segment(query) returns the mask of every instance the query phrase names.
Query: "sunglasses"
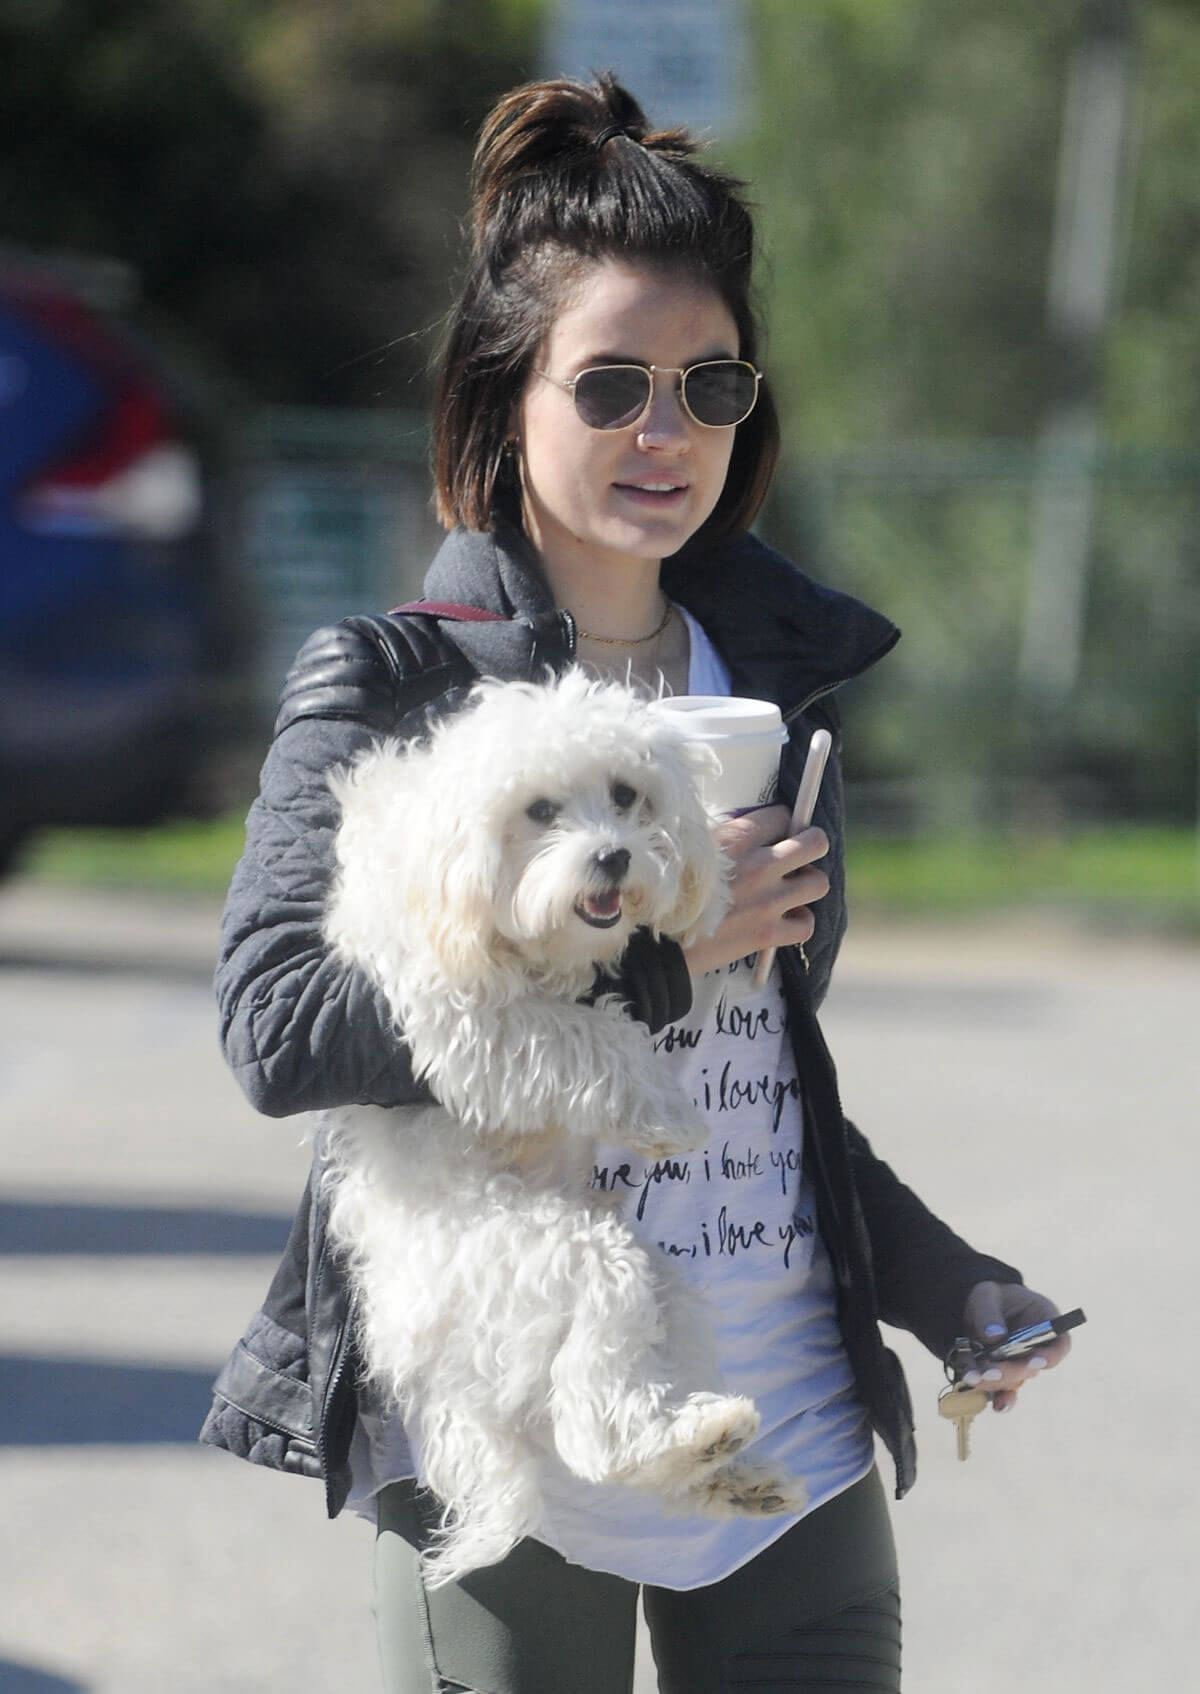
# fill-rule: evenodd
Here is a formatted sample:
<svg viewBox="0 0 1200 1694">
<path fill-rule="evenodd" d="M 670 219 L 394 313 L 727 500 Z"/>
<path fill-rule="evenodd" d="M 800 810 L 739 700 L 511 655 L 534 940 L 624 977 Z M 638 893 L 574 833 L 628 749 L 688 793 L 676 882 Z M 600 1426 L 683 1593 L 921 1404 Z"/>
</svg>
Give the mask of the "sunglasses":
<svg viewBox="0 0 1200 1694">
<path fill-rule="evenodd" d="M 698 363 L 686 368 L 617 364 L 589 367 L 572 380 L 558 379 L 539 369 L 535 373 L 572 394 L 578 415 L 588 427 L 599 430 L 624 429 L 640 421 L 651 405 L 656 374 L 678 376 L 680 397 L 685 412 L 697 424 L 706 428 L 724 428 L 738 425 L 754 411 L 762 373 L 745 360 L 719 359 Z"/>
</svg>

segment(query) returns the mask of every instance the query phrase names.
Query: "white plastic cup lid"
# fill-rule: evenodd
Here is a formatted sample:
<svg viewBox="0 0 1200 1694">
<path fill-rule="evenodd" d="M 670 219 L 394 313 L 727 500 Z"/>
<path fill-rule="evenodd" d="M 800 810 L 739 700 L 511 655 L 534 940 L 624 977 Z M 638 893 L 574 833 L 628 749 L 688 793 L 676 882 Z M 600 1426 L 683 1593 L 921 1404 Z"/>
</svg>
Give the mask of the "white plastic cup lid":
<svg viewBox="0 0 1200 1694">
<path fill-rule="evenodd" d="M 740 697 L 690 695 L 665 697 L 658 702 L 659 707 L 684 720 L 680 726 L 684 733 L 711 742 L 748 738 L 755 739 L 766 738 L 779 745 L 786 741 L 787 735 L 778 706 L 772 702 Z"/>
</svg>

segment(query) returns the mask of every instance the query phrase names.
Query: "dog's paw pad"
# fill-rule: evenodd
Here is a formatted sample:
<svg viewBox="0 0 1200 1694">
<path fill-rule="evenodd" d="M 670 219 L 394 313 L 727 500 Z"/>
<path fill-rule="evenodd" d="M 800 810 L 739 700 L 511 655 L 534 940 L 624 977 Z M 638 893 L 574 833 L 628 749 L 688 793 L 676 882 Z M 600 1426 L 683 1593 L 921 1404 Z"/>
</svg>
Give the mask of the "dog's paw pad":
<svg viewBox="0 0 1200 1694">
<path fill-rule="evenodd" d="M 659 1450 L 652 1462 L 653 1468 L 665 1475 L 674 1474 L 681 1480 L 690 1479 L 712 1466 L 724 1464 L 753 1438 L 759 1426 L 760 1416 L 752 1402 L 744 1397 L 699 1393 L 689 1397 L 664 1429 Z"/>
<path fill-rule="evenodd" d="M 716 1463 L 733 1456 L 744 1446 L 748 1437 L 744 1432 L 738 1429 L 727 1430 L 701 1452 L 698 1456 L 706 1463 Z"/>
<path fill-rule="evenodd" d="M 647 1158 L 658 1159 L 686 1154 L 706 1144 L 709 1134 L 708 1126 L 688 1125 L 683 1126 L 639 1128 L 627 1133 L 627 1145 Z"/>
<path fill-rule="evenodd" d="M 745 1467 L 731 1467 L 727 1471 L 718 1470 L 707 1481 L 713 1504 L 724 1503 L 737 1515 L 759 1517 L 801 1511 L 807 1504 L 807 1491 L 800 1482 Z"/>
<path fill-rule="evenodd" d="M 760 1517 L 801 1512 L 807 1504 L 808 1496 L 804 1485 L 796 1479 L 786 1478 L 754 1465 L 735 1462 L 714 1470 L 688 1490 L 690 1509 L 709 1515 L 724 1518 L 736 1516 Z"/>
</svg>

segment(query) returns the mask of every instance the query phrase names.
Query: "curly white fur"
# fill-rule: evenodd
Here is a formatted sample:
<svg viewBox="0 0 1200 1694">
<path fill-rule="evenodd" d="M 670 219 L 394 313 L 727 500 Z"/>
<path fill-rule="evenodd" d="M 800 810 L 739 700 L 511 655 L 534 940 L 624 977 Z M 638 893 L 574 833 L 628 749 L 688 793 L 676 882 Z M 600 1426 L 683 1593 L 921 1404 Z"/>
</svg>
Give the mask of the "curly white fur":
<svg viewBox="0 0 1200 1694">
<path fill-rule="evenodd" d="M 326 1119 L 331 1232 L 355 1282 L 359 1344 L 372 1383 L 403 1414 L 426 1483 L 446 1507 L 426 1573 L 437 1584 L 496 1561 L 540 1523 L 539 1457 L 549 1444 L 579 1477 L 649 1487 L 676 1510 L 722 1513 L 794 1510 L 804 1499 L 798 1484 L 730 1459 L 755 1433 L 759 1416 L 748 1399 L 716 1393 L 706 1327 L 696 1299 L 589 1188 L 593 1140 L 601 1136 L 658 1158 L 703 1143 L 707 1126 L 655 1056 L 649 1035 L 611 995 L 581 1006 L 598 964 L 614 964 L 637 925 L 686 940 L 712 931 L 728 903 L 723 864 L 693 782 L 706 754 L 632 691 L 571 671 L 546 685 L 485 683 L 422 744 L 383 744 L 331 779 L 342 809 L 336 881 L 324 926 L 330 944 L 379 983 L 437 1107 L 343 1109 Z"/>
</svg>

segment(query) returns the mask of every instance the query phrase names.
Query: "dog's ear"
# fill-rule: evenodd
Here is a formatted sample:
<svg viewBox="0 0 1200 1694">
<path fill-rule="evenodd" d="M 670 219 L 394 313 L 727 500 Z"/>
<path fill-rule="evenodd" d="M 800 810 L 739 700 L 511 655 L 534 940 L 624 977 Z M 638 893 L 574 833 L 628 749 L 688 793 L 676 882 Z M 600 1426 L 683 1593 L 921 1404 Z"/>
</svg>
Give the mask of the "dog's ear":
<svg viewBox="0 0 1200 1694">
<path fill-rule="evenodd" d="M 330 786 L 343 811 L 336 846 L 339 870 L 325 919 L 325 937 L 347 957 L 366 968 L 385 986 L 410 975 L 401 961 L 421 956 L 451 985 L 478 984 L 494 967 L 493 891 L 499 871 L 499 847 L 471 803 L 472 781 L 426 745 L 393 743 L 379 745 L 349 768 L 331 774 Z"/>
<path fill-rule="evenodd" d="M 326 910 L 324 928 L 326 939 L 346 958 L 371 972 L 381 983 L 390 979 L 389 956 L 403 941 L 415 855 L 414 825 L 421 815 L 427 760 L 425 750 L 413 744 L 377 743 L 351 765 L 331 771 L 327 781 L 342 814 L 334 843 L 338 868 Z"/>
<path fill-rule="evenodd" d="M 658 926 L 685 946 L 714 930 L 729 906 L 728 864 L 713 835 L 711 818 L 698 795 L 697 777 L 716 762 L 708 749 L 697 743 L 683 742 L 672 729 L 653 736 L 652 751 L 663 787 L 661 824 L 674 841 L 680 861 L 679 892 L 674 906 Z"/>
<path fill-rule="evenodd" d="M 477 987 L 496 969 L 495 893 L 501 868 L 501 844 L 472 805 L 471 796 L 448 773 L 443 780 L 430 784 L 428 813 L 420 824 L 422 874 L 414 880 L 413 898 L 422 936 L 448 986 Z"/>
</svg>

